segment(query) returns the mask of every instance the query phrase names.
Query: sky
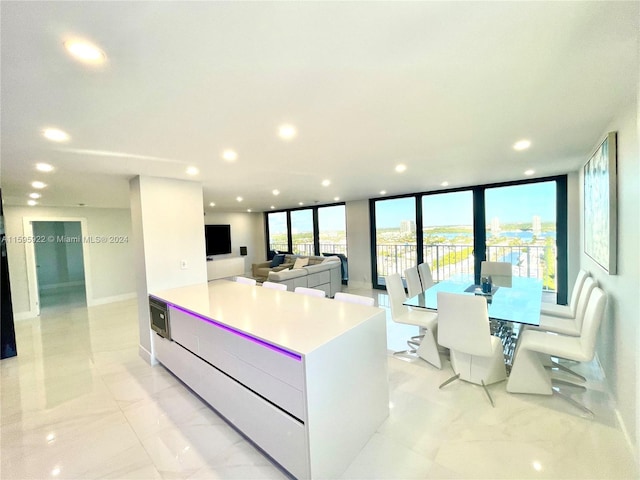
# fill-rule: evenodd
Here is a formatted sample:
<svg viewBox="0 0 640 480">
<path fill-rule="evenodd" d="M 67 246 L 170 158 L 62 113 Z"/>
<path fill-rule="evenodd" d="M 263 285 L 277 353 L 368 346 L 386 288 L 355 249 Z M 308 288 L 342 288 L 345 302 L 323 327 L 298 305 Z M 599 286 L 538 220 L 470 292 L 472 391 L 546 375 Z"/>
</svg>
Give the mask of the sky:
<svg viewBox="0 0 640 480">
<path fill-rule="evenodd" d="M 534 215 L 540 216 L 542 222 L 555 220 L 556 183 L 552 181 L 546 182 L 485 189 L 485 203 L 487 224 L 493 217 L 498 217 L 501 224 L 516 222 L 531 222 Z M 424 227 L 443 225 L 473 225 L 473 203 L 471 190 L 458 192 L 428 195 L 422 198 Z M 415 201 L 413 197 L 380 201 L 376 203 L 376 220 L 377 228 L 398 228 L 402 220 L 415 220 Z M 334 206 L 319 208 L 319 226 L 321 231 L 337 231 L 345 229 L 345 206 Z M 312 209 L 292 211 L 292 228 L 294 232 L 310 232 L 312 228 Z M 286 213 L 269 214 L 269 228 L 271 233 L 286 233 Z"/>
<path fill-rule="evenodd" d="M 540 216 L 542 221 L 555 221 L 555 182 L 539 183 L 492 188 L 485 190 L 485 198 L 486 218 L 489 223 L 494 216 L 499 218 L 501 223 L 520 222 L 530 222 L 534 215 Z M 443 225 L 473 225 L 473 202 L 472 191 L 462 191 L 449 193 L 428 195 L 423 197 L 423 222 L 425 227 Z M 402 220 L 415 220 L 415 202 L 413 197 L 377 202 L 376 215 L 376 223 L 378 228 L 397 228 Z"/>
</svg>

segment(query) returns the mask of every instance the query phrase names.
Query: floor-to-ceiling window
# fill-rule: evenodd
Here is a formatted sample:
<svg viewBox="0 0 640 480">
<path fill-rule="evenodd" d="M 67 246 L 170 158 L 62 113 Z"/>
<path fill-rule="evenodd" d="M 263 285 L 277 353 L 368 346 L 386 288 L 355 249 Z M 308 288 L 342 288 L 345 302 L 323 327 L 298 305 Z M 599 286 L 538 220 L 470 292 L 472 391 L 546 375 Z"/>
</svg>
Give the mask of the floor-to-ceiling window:
<svg viewBox="0 0 640 480">
<path fill-rule="evenodd" d="M 436 282 L 447 279 L 458 273 L 469 274 L 474 274 L 474 237 L 473 192 L 469 190 L 456 192 L 422 195 L 423 252 L 422 260 L 428 264 L 431 270 L 433 278 Z"/>
<path fill-rule="evenodd" d="M 272 212 L 267 217 L 268 235 L 267 240 L 268 246 L 268 250 L 281 251 L 289 251 L 289 231 L 286 212 Z"/>
<path fill-rule="evenodd" d="M 313 209 L 305 209 L 303 210 L 295 210 L 290 213 L 291 225 L 292 252 L 295 254 L 308 256 L 309 255 L 314 255 L 314 237 L 315 233 L 313 215 Z"/>
<path fill-rule="evenodd" d="M 550 181 L 520 185 L 489 188 L 485 190 L 486 234 L 486 258 L 491 261 L 510 262 L 513 266 L 513 276 L 540 278 L 543 282 L 543 290 L 556 292 L 557 251 L 556 238 L 557 223 L 556 218 L 556 182 Z"/>
<path fill-rule="evenodd" d="M 345 205 L 333 205 L 335 206 L 321 207 L 317 208 L 319 251 L 322 254 L 340 254 L 347 255 L 346 220 L 346 212 Z"/>
<path fill-rule="evenodd" d="M 402 277 L 404 270 L 417 264 L 418 257 L 417 240 L 416 202 L 414 197 L 405 197 L 392 199 L 375 201 L 375 231 L 376 249 L 375 254 L 378 284 L 384 285 L 384 277 L 394 273 L 400 273 Z"/>
<path fill-rule="evenodd" d="M 481 260 L 506 261 L 513 263 L 514 275 L 541 278 L 545 292 L 557 295 L 558 303 L 566 302 L 566 227 L 567 202 L 566 195 L 566 175 L 542 179 L 477 186 L 442 192 L 423 192 L 390 199 L 375 199 L 370 201 L 373 223 L 371 227 L 373 241 L 372 258 L 372 277 L 375 288 L 384 288 L 384 276 L 394 273 L 403 274 L 405 269 L 424 261 L 430 265 L 435 280 L 439 281 L 458 274 L 478 274 Z"/>
<path fill-rule="evenodd" d="M 347 255 L 346 218 L 346 206 L 342 203 L 329 205 L 265 213 L 267 232 L 267 250 L 273 250 L 284 251 L 306 256 L 312 255 L 335 254 Z"/>
</svg>

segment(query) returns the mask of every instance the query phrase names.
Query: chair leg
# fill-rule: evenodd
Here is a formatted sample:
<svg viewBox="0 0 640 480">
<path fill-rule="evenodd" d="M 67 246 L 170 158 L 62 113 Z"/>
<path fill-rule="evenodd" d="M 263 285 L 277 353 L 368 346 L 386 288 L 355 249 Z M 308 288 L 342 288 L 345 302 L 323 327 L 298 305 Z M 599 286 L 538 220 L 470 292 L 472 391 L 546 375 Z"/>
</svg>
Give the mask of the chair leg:
<svg viewBox="0 0 640 480">
<path fill-rule="evenodd" d="M 491 404 L 491 406 L 495 408 L 495 405 L 493 400 L 484 382 L 484 380 L 481 380 L 481 383 L 484 390 Z"/>
<path fill-rule="evenodd" d="M 556 395 L 574 406 L 581 410 L 592 418 L 596 415 L 589 409 L 569 396 L 561 392 L 558 387 L 553 387 L 552 391 L 554 395 Z"/>
<path fill-rule="evenodd" d="M 552 359 L 551 361 L 552 365 L 551 368 L 558 369 L 564 372 L 572 375 L 580 379 L 581 381 L 586 382 L 586 378 L 583 376 L 575 372 L 569 368 Z"/>
<path fill-rule="evenodd" d="M 555 388 L 556 385 L 562 385 L 571 387 L 576 388 L 582 391 L 586 391 L 586 387 L 583 385 L 579 385 L 565 380 L 552 378 L 552 384 Z"/>
<path fill-rule="evenodd" d="M 458 379 L 459 379 L 460 375 L 461 374 L 457 374 L 451 377 L 440 385 L 439 388 L 440 389 Z"/>
</svg>

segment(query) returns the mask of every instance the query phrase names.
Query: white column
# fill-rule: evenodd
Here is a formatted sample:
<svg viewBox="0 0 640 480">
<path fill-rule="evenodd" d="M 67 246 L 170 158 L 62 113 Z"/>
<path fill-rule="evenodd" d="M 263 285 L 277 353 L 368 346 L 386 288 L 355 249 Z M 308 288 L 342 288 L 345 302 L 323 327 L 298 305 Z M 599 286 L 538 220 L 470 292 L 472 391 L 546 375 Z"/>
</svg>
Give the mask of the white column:
<svg viewBox="0 0 640 480">
<path fill-rule="evenodd" d="M 143 176 L 137 176 L 130 180 L 130 197 L 134 262 L 133 268 L 136 276 L 136 288 L 138 299 L 140 344 L 138 353 L 152 365 L 156 361 L 152 347 L 147 296 L 151 291 L 207 282 L 202 185 L 198 182 Z"/>
</svg>

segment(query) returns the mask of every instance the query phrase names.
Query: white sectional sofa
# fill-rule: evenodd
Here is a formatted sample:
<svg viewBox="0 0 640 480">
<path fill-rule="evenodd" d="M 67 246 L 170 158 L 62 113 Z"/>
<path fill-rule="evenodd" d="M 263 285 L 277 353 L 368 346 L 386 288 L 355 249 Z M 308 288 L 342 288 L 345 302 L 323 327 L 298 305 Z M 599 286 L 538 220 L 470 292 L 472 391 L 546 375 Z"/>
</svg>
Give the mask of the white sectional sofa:
<svg viewBox="0 0 640 480">
<path fill-rule="evenodd" d="M 269 271 L 267 281 L 286 284 L 289 291 L 293 291 L 296 287 L 300 286 L 324 290 L 327 296 L 332 297 L 341 289 L 342 282 L 341 267 L 341 260 L 337 257 L 312 256 L 306 257 L 291 255 L 285 256 L 285 263 L 290 263 L 290 261 L 299 258 L 309 258 L 309 264 L 300 268 L 294 268 L 277 271 Z"/>
</svg>

